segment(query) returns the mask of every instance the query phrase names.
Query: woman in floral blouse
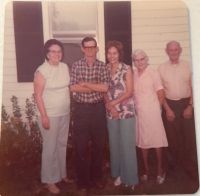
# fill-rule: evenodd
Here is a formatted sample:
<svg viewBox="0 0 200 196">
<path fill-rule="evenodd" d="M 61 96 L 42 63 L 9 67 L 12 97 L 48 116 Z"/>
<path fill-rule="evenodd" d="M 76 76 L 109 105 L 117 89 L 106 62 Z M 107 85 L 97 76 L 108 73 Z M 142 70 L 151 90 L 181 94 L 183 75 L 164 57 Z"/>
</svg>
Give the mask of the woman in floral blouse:
<svg viewBox="0 0 200 196">
<path fill-rule="evenodd" d="M 124 63 L 123 62 L 123 46 L 121 42 L 117 41 L 109 41 L 106 48 L 106 52 L 108 63 L 108 68 L 110 72 L 110 76 L 111 78 L 108 91 L 105 97 L 106 106 L 107 112 L 107 123 L 109 135 L 109 139 L 111 162 L 111 169 L 112 177 L 115 178 L 114 183 L 115 186 L 119 186 L 123 183 L 124 185 L 129 186 L 134 190 L 134 186 L 138 183 L 137 168 L 137 164 L 135 144 L 135 118 L 133 96 L 133 77 L 132 68 Z"/>
</svg>

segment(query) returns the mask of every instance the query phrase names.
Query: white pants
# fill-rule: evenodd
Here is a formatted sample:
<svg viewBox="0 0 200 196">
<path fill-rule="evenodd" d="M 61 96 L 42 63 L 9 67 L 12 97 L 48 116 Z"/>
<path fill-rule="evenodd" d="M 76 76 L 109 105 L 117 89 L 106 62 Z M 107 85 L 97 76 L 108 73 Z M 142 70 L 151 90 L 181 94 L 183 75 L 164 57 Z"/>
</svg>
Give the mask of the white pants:
<svg viewBox="0 0 200 196">
<path fill-rule="evenodd" d="M 43 128 L 41 123 L 41 119 L 39 117 L 39 125 L 41 132 L 43 141 L 42 156 L 41 177 L 41 181 L 44 183 L 56 183 L 67 176 L 66 169 L 66 154 L 67 144 L 69 129 L 69 115 L 65 115 L 63 116 L 53 117 L 49 117 L 50 123 L 50 129 L 47 130 Z"/>
</svg>

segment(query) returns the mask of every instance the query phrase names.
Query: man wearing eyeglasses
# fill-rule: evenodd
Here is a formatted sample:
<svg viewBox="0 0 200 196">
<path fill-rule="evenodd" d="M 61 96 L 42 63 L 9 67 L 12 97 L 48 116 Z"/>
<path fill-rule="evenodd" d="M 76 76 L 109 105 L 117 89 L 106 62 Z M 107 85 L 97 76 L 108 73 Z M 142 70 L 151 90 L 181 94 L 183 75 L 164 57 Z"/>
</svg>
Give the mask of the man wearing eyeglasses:
<svg viewBox="0 0 200 196">
<path fill-rule="evenodd" d="M 109 76 L 108 71 L 106 65 L 102 62 L 96 59 L 96 55 L 98 51 L 97 42 L 93 37 L 86 37 L 82 40 L 81 47 L 84 57 L 72 65 L 71 74 L 70 89 L 72 93 L 74 101 L 74 137 L 76 152 L 76 161 L 77 183 L 79 190 L 86 193 L 91 184 L 94 185 L 98 188 L 103 188 L 102 177 L 102 171 L 103 151 L 105 142 L 106 124 L 105 109 L 104 105 L 103 98 L 104 93 L 108 90 Z M 88 148 L 88 143 L 91 141 L 92 146 L 90 154 Z"/>
</svg>

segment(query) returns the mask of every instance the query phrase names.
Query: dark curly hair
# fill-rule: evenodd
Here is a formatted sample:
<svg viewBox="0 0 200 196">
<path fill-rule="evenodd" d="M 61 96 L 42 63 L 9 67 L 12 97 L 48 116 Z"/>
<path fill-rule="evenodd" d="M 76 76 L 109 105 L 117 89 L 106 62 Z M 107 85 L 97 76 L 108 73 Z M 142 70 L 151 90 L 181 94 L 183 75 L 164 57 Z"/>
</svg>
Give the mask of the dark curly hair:
<svg viewBox="0 0 200 196">
<path fill-rule="evenodd" d="M 47 56 L 48 52 L 49 52 L 49 48 L 53 45 L 57 45 L 61 48 L 62 52 L 62 59 L 60 60 L 63 60 L 64 56 L 64 49 L 63 44 L 59 41 L 55 39 L 50 39 L 46 41 L 44 45 L 44 56 L 46 60 L 49 60 Z"/>
<path fill-rule="evenodd" d="M 119 61 L 122 62 L 124 57 L 123 45 L 120 41 L 114 40 L 110 40 L 112 41 L 108 41 L 106 45 L 106 53 L 107 55 L 108 51 L 111 47 L 115 47 L 117 50 L 119 54 Z"/>
</svg>

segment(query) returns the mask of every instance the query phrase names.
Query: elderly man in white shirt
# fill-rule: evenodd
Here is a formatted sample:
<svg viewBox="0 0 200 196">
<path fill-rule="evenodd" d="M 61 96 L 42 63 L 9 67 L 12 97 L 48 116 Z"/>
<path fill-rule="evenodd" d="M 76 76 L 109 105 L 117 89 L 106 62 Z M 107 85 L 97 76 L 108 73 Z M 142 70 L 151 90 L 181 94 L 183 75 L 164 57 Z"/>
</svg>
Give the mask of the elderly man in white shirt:
<svg viewBox="0 0 200 196">
<path fill-rule="evenodd" d="M 179 42 L 175 41 L 169 41 L 166 46 L 166 52 L 169 58 L 169 60 L 159 66 L 158 70 L 160 74 L 162 82 L 164 87 L 166 100 L 165 98 L 163 117 L 164 122 L 169 145 L 169 153 L 171 160 L 171 166 L 178 167 L 183 166 L 184 169 L 190 173 L 193 177 L 197 175 L 197 167 L 195 133 L 193 112 L 192 89 L 191 77 L 192 75 L 191 71 L 191 67 L 189 63 L 180 59 L 182 49 Z"/>
</svg>

